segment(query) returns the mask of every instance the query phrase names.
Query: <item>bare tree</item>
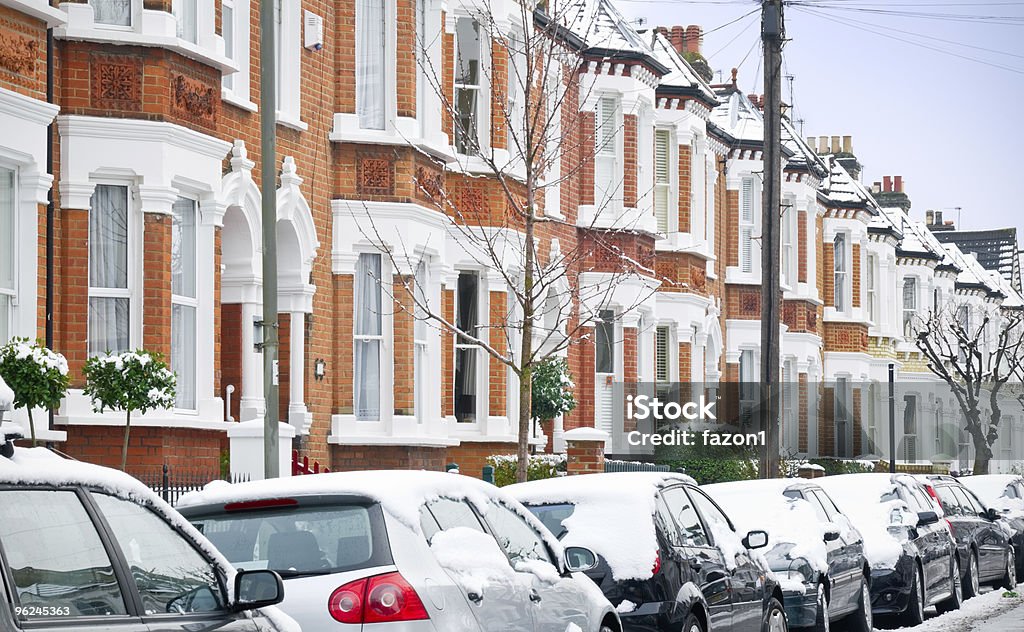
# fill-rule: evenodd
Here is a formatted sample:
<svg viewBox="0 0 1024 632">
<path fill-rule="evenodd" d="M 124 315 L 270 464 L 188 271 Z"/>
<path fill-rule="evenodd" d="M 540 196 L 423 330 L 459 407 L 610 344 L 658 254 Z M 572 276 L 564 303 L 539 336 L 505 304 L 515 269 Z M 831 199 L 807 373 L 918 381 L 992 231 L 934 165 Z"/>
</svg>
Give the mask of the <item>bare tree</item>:
<svg viewBox="0 0 1024 632">
<path fill-rule="evenodd" d="M 955 397 L 964 418 L 964 428 L 970 436 L 975 449 L 974 475 L 988 473 L 993 453 L 992 447 L 999 437 L 999 427 L 1003 413 L 1002 404 L 1014 389 L 1005 390 L 1008 383 L 1019 382 L 1024 375 L 1024 314 L 1018 310 L 1003 309 L 993 304 L 986 304 L 980 315 L 980 322 L 972 322 L 972 309 L 967 303 L 934 310 L 913 324 L 916 345 L 926 359 L 929 369 L 946 383 Z M 1011 396 L 1017 402 L 1020 396 Z"/>
<path fill-rule="evenodd" d="M 594 167 L 595 157 L 622 133 L 620 119 L 591 119 L 581 111 L 590 90 L 583 71 L 587 64 L 602 64 L 577 33 L 587 33 L 596 16 L 583 9 L 587 4 L 566 0 L 535 5 L 528 2 L 515 3 L 517 17 L 497 16 L 486 2 L 475 6 L 472 23 L 458 24 L 459 36 L 484 42 L 491 63 L 462 58 L 456 44 L 454 86 L 450 69 L 437 68 L 427 54 L 419 55 L 420 74 L 427 77 L 427 87 L 439 100 L 457 151 L 456 162 L 448 166 L 443 185 L 437 178 L 416 176 L 415 186 L 446 219 L 446 230 L 478 267 L 499 273 L 511 297 L 501 322 L 466 329 L 408 278 L 403 286 L 415 309 L 393 295 L 396 309 L 412 312 L 463 344 L 476 345 L 518 377 L 517 480 L 526 481 L 534 367 L 566 354 L 570 346 L 589 340 L 588 332 L 619 286 L 629 280 L 639 288 L 628 305 L 616 297 L 620 315 L 651 297 L 656 290 L 652 245 L 648 254 L 631 247 L 639 235 L 654 231 L 639 216 L 622 213 L 623 177 L 598 185 L 591 216 L 581 223 L 573 207 L 564 214 L 546 208 L 566 190 L 578 193 L 583 174 Z M 365 235 L 378 244 L 395 267 L 415 270 L 418 256 L 404 247 L 387 246 L 369 211 L 356 219 Z M 478 184 L 500 192 L 484 210 L 461 192 Z M 475 99 L 490 98 L 490 126 L 477 125 Z M 638 186 L 640 200 L 651 194 L 653 182 Z M 599 273 L 585 283 L 580 278 L 587 271 Z M 501 328 L 500 343 L 491 335 L 496 324 Z M 506 151 L 492 149 L 501 137 Z"/>
</svg>

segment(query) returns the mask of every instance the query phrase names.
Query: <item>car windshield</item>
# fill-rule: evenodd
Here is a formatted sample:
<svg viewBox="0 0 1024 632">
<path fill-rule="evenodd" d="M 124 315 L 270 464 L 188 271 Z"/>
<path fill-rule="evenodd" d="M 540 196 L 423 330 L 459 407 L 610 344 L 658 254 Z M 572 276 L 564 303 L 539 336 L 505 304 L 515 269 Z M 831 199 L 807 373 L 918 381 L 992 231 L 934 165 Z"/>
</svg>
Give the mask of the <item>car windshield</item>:
<svg viewBox="0 0 1024 632">
<path fill-rule="evenodd" d="M 333 504 L 329 505 L 298 505 L 293 508 L 258 509 L 227 512 L 190 518 L 195 525 L 235 567 L 244 570 L 271 568 L 286 577 L 324 574 L 390 564 L 391 559 L 379 506 L 374 504 Z"/>
<path fill-rule="evenodd" d="M 575 505 L 569 504 L 552 504 L 550 505 L 526 505 L 527 509 L 537 517 L 551 533 L 555 535 L 557 539 L 561 539 L 569 532 L 561 523 L 572 515 L 575 509 Z"/>
</svg>

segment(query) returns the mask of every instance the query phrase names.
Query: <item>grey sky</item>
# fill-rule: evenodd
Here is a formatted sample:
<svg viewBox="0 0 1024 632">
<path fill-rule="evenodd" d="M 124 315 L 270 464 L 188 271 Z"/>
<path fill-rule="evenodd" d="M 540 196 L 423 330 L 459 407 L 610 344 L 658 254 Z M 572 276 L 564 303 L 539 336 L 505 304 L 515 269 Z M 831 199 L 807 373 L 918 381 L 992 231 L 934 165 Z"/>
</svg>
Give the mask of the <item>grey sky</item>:
<svg viewBox="0 0 1024 632">
<path fill-rule="evenodd" d="M 969 229 L 1015 226 L 1024 232 L 1024 205 L 1021 194 L 1024 130 L 1024 2 L 952 0 L 796 0 L 803 3 L 848 9 L 787 7 L 784 74 L 792 74 L 796 119 L 804 119 L 803 136 L 852 135 L 855 153 L 866 168 L 862 179 L 869 184 L 887 175 L 903 175 L 914 218 L 923 219 L 925 209 L 944 209 L 947 220 L 958 218 L 954 207 L 962 207 L 958 226 Z M 613 0 L 627 18 L 646 18 L 645 26 L 700 24 L 707 32 L 759 7 L 759 3 L 746 0 Z M 705 37 L 703 51 L 723 79 L 749 53 L 739 72 L 739 87 L 745 92 L 762 92 L 759 39 L 760 18 L 758 12 Z M 887 15 L 856 11 L 849 7 L 948 15 L 1011 16 L 1010 25 Z M 1013 73 L 892 39 L 903 39 L 1016 69 Z M 1006 55 L 955 45 L 950 42 L 1010 53 Z M 790 100 L 789 83 L 783 83 L 783 100 Z M 828 19 L 867 23 L 849 26 Z M 885 28 L 915 33 L 925 39 Z"/>
</svg>

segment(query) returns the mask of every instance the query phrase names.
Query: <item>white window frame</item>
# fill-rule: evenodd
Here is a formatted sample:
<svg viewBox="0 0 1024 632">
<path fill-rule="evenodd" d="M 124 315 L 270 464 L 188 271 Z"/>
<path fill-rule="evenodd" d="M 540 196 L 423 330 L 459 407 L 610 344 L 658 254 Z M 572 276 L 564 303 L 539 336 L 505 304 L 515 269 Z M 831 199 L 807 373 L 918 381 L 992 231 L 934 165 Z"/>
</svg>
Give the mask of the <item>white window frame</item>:
<svg viewBox="0 0 1024 632">
<path fill-rule="evenodd" d="M 794 200 L 788 199 L 783 202 L 785 207 L 781 219 L 781 281 L 782 285 L 792 290 L 796 290 L 796 265 L 797 251 L 796 226 L 797 211 Z"/>
<path fill-rule="evenodd" d="M 906 276 L 901 287 L 901 316 L 902 330 L 905 337 L 910 337 L 912 334 L 911 328 L 919 305 L 920 281 L 916 276 Z M 912 291 L 908 296 L 907 289 L 908 285 L 912 287 Z M 908 306 L 908 297 L 911 299 Z"/>
<path fill-rule="evenodd" d="M 93 7 L 94 16 L 93 21 L 95 27 L 101 29 L 108 30 L 131 31 L 136 30 L 136 26 L 139 22 L 139 15 L 141 7 L 141 3 L 136 0 L 125 0 L 129 6 L 128 19 L 128 24 L 121 24 L 110 22 L 105 22 L 98 19 L 95 7 Z M 92 5 L 92 1 L 88 4 Z"/>
<path fill-rule="evenodd" d="M 357 0 L 355 6 L 355 42 L 356 86 L 355 90 L 357 121 L 361 130 L 382 131 L 388 129 L 390 120 L 390 92 L 389 87 L 392 74 L 389 68 L 389 61 L 393 56 L 391 49 L 390 25 L 395 23 L 391 20 L 389 8 L 390 4 L 389 0 L 374 0 L 380 3 L 381 24 L 377 25 L 364 24 L 365 17 L 360 10 L 361 3 L 369 0 Z M 366 87 L 360 79 L 360 61 L 362 57 L 362 48 L 366 44 L 365 37 L 371 30 L 371 26 L 380 28 L 381 48 L 379 52 L 380 57 L 379 96 L 381 101 L 377 106 L 380 112 L 379 121 L 363 121 L 361 112 L 363 101 L 367 99 Z"/>
<path fill-rule="evenodd" d="M 738 228 L 738 260 L 740 271 L 744 274 L 753 274 L 756 269 L 754 251 L 754 235 L 756 223 L 760 207 L 757 183 L 754 176 L 744 176 L 741 181 L 739 195 Z"/>
<path fill-rule="evenodd" d="M 0 178 L 4 172 L 9 172 L 11 180 L 11 222 L 5 235 L 0 232 L 0 237 L 7 237 L 11 240 L 7 246 L 7 255 L 0 249 L 0 256 L 11 256 L 11 287 L 7 288 L 0 285 L 0 296 L 6 297 L 6 314 L 0 314 L 0 322 L 6 323 L 6 332 L 0 328 L 0 346 L 6 344 L 17 332 L 15 312 L 18 306 L 18 296 L 20 268 L 19 263 L 20 249 L 18 236 L 20 227 L 19 218 L 19 212 L 21 204 L 19 186 L 19 168 L 0 163 Z"/>
<path fill-rule="evenodd" d="M 620 131 L 622 126 L 621 101 L 617 94 L 599 94 L 595 107 L 594 180 L 594 201 L 598 208 L 598 214 L 609 207 L 616 209 L 622 202 L 623 165 L 622 154 L 622 135 Z M 603 180 L 607 182 L 608 187 L 602 187 Z"/>
<path fill-rule="evenodd" d="M 658 325 L 655 329 L 654 344 L 655 352 L 654 381 L 659 384 L 673 382 L 673 341 L 672 330 L 669 325 Z"/>
<path fill-rule="evenodd" d="M 421 303 L 428 303 L 431 295 L 430 284 L 430 264 L 425 258 L 418 263 L 414 276 L 414 286 L 415 298 L 413 312 L 414 317 L 413 330 L 414 362 L 414 414 L 418 423 L 425 423 L 428 419 L 431 380 L 430 375 L 431 362 L 430 343 L 430 326 L 427 321 L 428 311 Z"/>
<path fill-rule="evenodd" d="M 854 423 L 853 408 L 853 387 L 848 376 L 837 376 L 834 384 L 833 395 L 834 453 L 836 457 L 844 458 L 853 456 L 853 427 Z"/>
<path fill-rule="evenodd" d="M 309 127 L 300 119 L 301 107 L 301 13 L 300 0 L 275 0 L 276 17 L 280 18 L 275 31 L 276 43 L 277 94 L 276 113 L 277 124 L 304 131 Z"/>
<path fill-rule="evenodd" d="M 507 110 L 508 115 L 506 147 L 512 156 L 518 155 L 517 138 L 520 145 L 524 142 L 526 133 L 525 86 L 521 81 L 527 70 L 527 63 L 525 51 L 526 44 L 525 37 L 520 29 L 513 29 L 508 39 L 507 52 L 508 56 L 507 69 L 507 93 L 508 97 Z"/>
<path fill-rule="evenodd" d="M 426 138 L 429 132 L 426 114 L 428 107 L 428 67 L 432 67 L 431 54 L 433 47 L 433 42 L 428 43 L 426 35 L 429 29 L 430 19 L 429 0 L 415 0 L 415 31 L 416 93 L 416 116 L 419 128 L 420 138 Z M 438 29 L 429 32 L 437 32 Z"/>
<path fill-rule="evenodd" d="M 678 163 L 674 159 L 677 152 L 677 147 L 672 130 L 666 127 L 655 128 L 654 137 L 654 191 L 653 206 L 657 229 L 659 233 L 667 234 L 678 230 L 678 213 L 672 213 L 673 208 L 678 209 L 672 166 Z"/>
<path fill-rule="evenodd" d="M 489 59 L 488 34 L 486 28 L 475 17 L 467 15 L 457 15 L 455 22 L 455 55 L 453 83 L 454 87 L 454 98 L 453 109 L 458 115 L 459 95 L 460 90 L 476 91 L 476 97 L 471 117 L 475 117 L 468 134 L 476 138 L 476 148 L 460 141 L 460 132 L 462 128 L 457 115 L 453 117 L 454 123 L 452 143 L 456 153 L 466 156 L 483 153 L 488 146 L 489 133 L 488 104 L 490 93 L 485 84 L 489 68 L 487 61 Z M 477 25 L 479 42 L 477 75 L 475 84 L 459 83 L 459 53 L 460 47 L 458 26 L 463 20 Z"/>
<path fill-rule="evenodd" d="M 252 112 L 257 111 L 257 105 L 250 101 L 250 38 L 251 0 L 222 0 L 222 19 L 224 15 L 223 7 L 231 7 L 231 43 L 227 37 L 223 37 L 225 45 L 225 56 L 239 68 L 237 72 L 224 75 L 222 81 L 222 99 L 236 106 Z M 222 33 L 227 27 L 228 20 L 223 20 Z"/>
<path fill-rule="evenodd" d="M 918 434 L 920 431 L 919 407 L 921 398 L 916 394 L 905 394 L 903 398 L 904 402 L 902 426 L 903 427 L 902 440 L 902 444 L 903 448 L 900 455 L 904 460 L 904 462 L 917 461 L 920 455 L 917 440 Z M 913 425 L 912 431 L 908 433 L 908 413 L 912 412 L 909 420 Z M 915 457 L 910 460 L 907 455 Z"/>
<path fill-rule="evenodd" d="M 193 44 L 198 44 L 200 28 L 199 25 L 199 0 L 172 0 L 172 12 L 174 16 L 176 25 L 176 36 L 180 39 Z M 188 24 L 188 18 L 191 18 L 191 24 Z"/>
<path fill-rule="evenodd" d="M 468 421 L 455 420 L 459 425 L 469 427 L 476 425 L 487 419 L 489 400 L 489 375 L 488 356 L 482 346 L 468 341 L 454 333 L 453 380 L 457 374 L 454 369 L 458 366 L 459 350 L 474 352 L 474 374 L 472 378 L 476 394 L 474 418 Z M 476 331 L 468 333 L 479 339 L 483 331 L 487 331 L 488 327 L 489 304 L 488 299 L 489 293 L 486 286 L 486 276 L 482 271 L 466 269 L 458 271 L 458 276 L 471 275 L 476 276 Z M 455 305 L 456 327 L 459 323 L 460 301 L 457 281 L 456 280 Z M 455 385 L 453 381 L 453 399 L 455 398 Z"/>
<path fill-rule="evenodd" d="M 174 338 L 173 329 L 173 312 L 174 306 L 191 308 L 193 321 L 192 360 L 192 389 L 195 400 L 189 405 L 181 400 L 180 388 L 176 396 L 175 407 L 176 411 L 184 411 L 195 412 L 198 408 L 199 393 L 198 384 L 198 366 L 199 362 L 198 341 L 200 309 L 199 302 L 199 273 L 198 266 L 199 258 L 201 220 L 198 200 L 188 196 L 180 195 L 179 200 L 187 200 L 192 203 L 194 251 L 196 256 L 196 262 L 192 269 L 194 292 L 195 296 L 180 295 L 173 292 L 173 275 L 171 300 L 172 308 L 171 359 L 173 360 L 175 353 L 173 345 Z M 183 376 L 178 375 L 178 383 L 182 382 Z M 173 229 L 172 231 L 172 253 L 173 251 Z"/>
<path fill-rule="evenodd" d="M 90 272 L 88 268 L 85 273 L 90 284 L 88 288 L 88 299 L 97 298 L 115 298 L 128 300 L 128 341 L 126 351 L 136 348 L 141 340 L 140 298 L 137 293 L 141 278 L 138 245 L 142 242 L 141 221 L 135 216 L 136 203 L 133 183 L 122 180 L 104 180 L 94 182 L 95 186 L 117 186 L 126 189 L 127 209 L 126 213 L 127 219 L 126 235 L 127 243 L 127 275 L 125 288 L 109 288 L 93 287 L 89 278 Z M 90 349 L 92 342 L 87 336 L 86 346 L 88 356 L 106 353 L 107 349 L 98 349 L 94 352 Z M 89 320 L 92 315 L 90 306 L 87 310 L 87 333 L 89 328 Z M 89 213 L 94 212 L 90 203 Z"/>
<path fill-rule="evenodd" d="M 753 411 L 757 403 L 756 385 L 759 380 L 760 371 L 758 354 L 754 348 L 740 349 L 738 363 L 738 374 L 740 382 L 740 423 L 744 426 L 753 422 Z"/>
<path fill-rule="evenodd" d="M 357 422 L 380 422 L 385 415 L 386 407 L 384 386 L 388 381 L 385 374 L 386 356 L 385 334 L 387 330 L 385 317 L 383 284 L 387 282 L 388 275 L 385 269 L 385 260 L 380 252 L 358 252 L 353 288 L 354 292 L 353 309 L 353 414 Z M 377 257 L 380 265 L 380 277 L 377 281 L 378 300 L 381 307 L 379 334 L 363 334 L 358 331 L 358 312 L 360 308 L 359 300 L 362 295 L 362 284 L 367 281 L 362 273 L 361 261 L 364 257 Z M 376 341 L 378 353 L 378 367 L 377 371 L 378 385 L 377 400 L 378 408 L 377 415 L 362 415 L 357 405 L 356 394 L 359 390 L 361 377 L 356 351 L 358 344 Z"/>
<path fill-rule="evenodd" d="M 878 297 L 878 275 L 879 271 L 878 256 L 876 253 L 868 252 L 866 259 L 866 272 L 865 277 L 866 293 L 866 305 L 868 318 L 874 325 L 879 326 Z"/>
<path fill-rule="evenodd" d="M 837 232 L 833 239 L 833 306 L 838 313 L 848 313 L 850 309 L 852 290 L 850 280 L 852 276 L 850 272 L 850 234 L 843 232 Z"/>
</svg>

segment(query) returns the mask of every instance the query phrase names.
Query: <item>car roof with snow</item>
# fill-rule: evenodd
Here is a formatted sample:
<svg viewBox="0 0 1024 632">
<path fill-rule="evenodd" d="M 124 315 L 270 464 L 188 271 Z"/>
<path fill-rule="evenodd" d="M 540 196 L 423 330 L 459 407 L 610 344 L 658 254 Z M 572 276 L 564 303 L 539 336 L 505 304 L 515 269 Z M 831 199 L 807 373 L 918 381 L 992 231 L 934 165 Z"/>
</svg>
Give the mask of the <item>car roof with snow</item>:
<svg viewBox="0 0 1024 632">
<path fill-rule="evenodd" d="M 141 502 L 155 503 L 163 501 L 156 494 L 136 479 L 120 471 L 63 457 L 45 448 L 15 448 L 13 456 L 6 458 L 0 458 L 0 484 L 8 485 L 71 486 L 81 486 L 98 489 L 120 497 Z"/>
<path fill-rule="evenodd" d="M 991 474 L 962 477 L 957 480 L 980 497 L 987 504 L 996 503 L 1003 495 L 1008 485 L 1015 481 L 1024 485 L 1024 477 L 1013 474 Z"/>
</svg>

